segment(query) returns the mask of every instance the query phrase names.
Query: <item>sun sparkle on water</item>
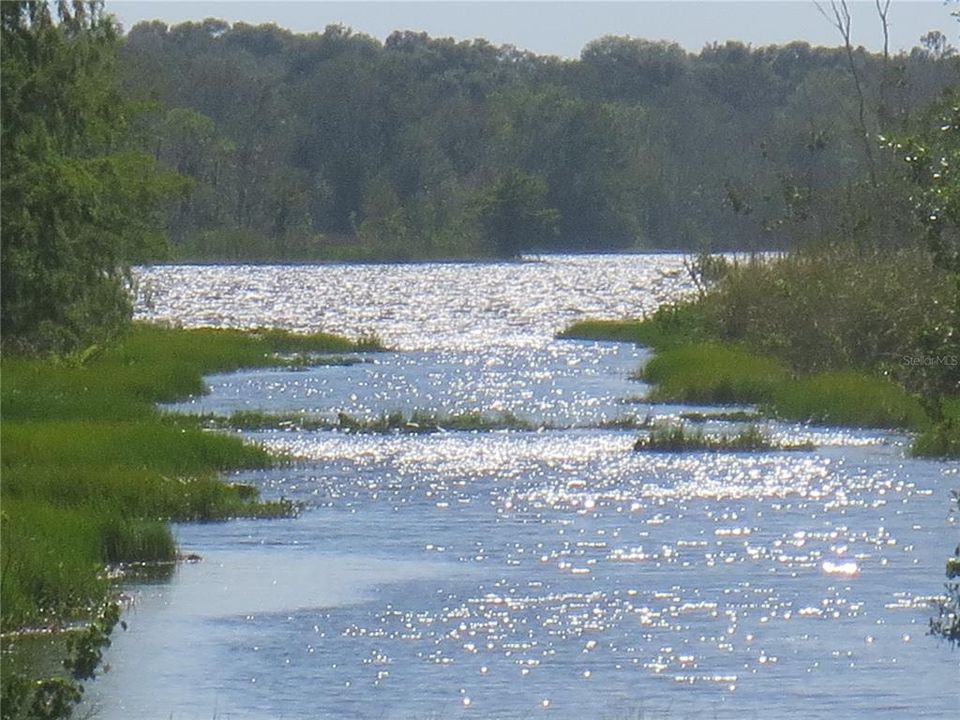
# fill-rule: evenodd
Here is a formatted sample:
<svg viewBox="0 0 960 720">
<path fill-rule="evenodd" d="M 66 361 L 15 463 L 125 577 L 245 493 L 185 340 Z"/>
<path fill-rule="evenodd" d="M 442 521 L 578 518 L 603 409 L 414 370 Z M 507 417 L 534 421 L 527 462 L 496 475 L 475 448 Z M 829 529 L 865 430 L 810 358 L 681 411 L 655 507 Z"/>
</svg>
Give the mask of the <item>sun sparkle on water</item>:
<svg viewBox="0 0 960 720">
<path fill-rule="evenodd" d="M 128 632 L 115 636 L 109 673 L 90 688 L 100 718 L 389 718 L 668 717 L 873 718 L 954 718 L 957 659 L 923 635 L 956 527 L 946 516 L 948 490 L 956 486 L 958 467 L 903 458 L 903 436 L 883 431 L 822 428 L 762 421 L 763 429 L 785 443 L 814 442 L 816 451 L 671 454 L 632 452 L 638 430 L 599 429 L 600 423 L 628 416 L 674 418 L 695 408 L 647 403 L 644 386 L 628 378 L 649 354 L 629 346 L 552 340 L 554 332 L 581 316 L 634 317 L 690 289 L 679 256 L 571 257 L 501 265 L 166 267 L 141 271 L 139 316 L 198 325 L 275 326 L 356 334 L 373 330 L 397 350 L 354 366 L 258 371 L 210 377 L 211 393 L 176 409 L 226 414 L 243 409 L 371 418 L 392 411 L 515 413 L 542 431 L 449 432 L 425 435 L 288 430 L 251 431 L 244 436 L 295 457 L 287 466 L 236 475 L 237 480 L 306 504 L 298 520 L 181 526 L 181 547 L 204 555 L 204 562 L 181 567 L 172 585 L 141 587 Z M 741 425 L 706 423 L 708 433 Z"/>
</svg>

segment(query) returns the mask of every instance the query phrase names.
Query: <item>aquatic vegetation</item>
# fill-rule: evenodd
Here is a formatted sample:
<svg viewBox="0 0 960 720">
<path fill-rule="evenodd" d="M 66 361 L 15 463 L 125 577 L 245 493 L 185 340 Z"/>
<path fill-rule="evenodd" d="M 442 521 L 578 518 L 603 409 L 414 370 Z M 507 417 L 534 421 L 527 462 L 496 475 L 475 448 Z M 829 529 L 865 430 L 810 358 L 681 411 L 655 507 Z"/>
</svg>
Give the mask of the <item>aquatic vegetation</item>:
<svg viewBox="0 0 960 720">
<path fill-rule="evenodd" d="M 653 427 L 648 435 L 640 437 L 634 445 L 634 451 L 669 452 L 760 452 L 776 450 L 814 450 L 813 443 L 789 444 L 776 443 L 755 426 L 750 426 L 733 435 L 725 434 L 709 435 L 699 431 L 688 431 L 683 424 L 665 424 Z"/>
<path fill-rule="evenodd" d="M 691 412 L 679 413 L 679 419 L 693 423 L 702 423 L 710 421 L 743 422 L 748 422 L 760 420 L 764 416 L 760 413 L 751 411 L 731 411 L 729 412 L 719 412 L 711 413 Z"/>
<path fill-rule="evenodd" d="M 889 379 L 858 371 L 826 372 L 804 377 L 795 377 L 782 364 L 770 357 L 758 355 L 738 347 L 713 344 L 695 344 L 665 351 L 652 358 L 641 372 L 641 377 L 655 386 L 650 397 L 654 400 L 713 404 L 758 403 L 766 414 L 788 420 L 860 427 L 920 428 L 929 421 L 918 399 Z"/>
<path fill-rule="evenodd" d="M 742 344 L 692 341 L 703 333 L 688 310 L 669 309 L 641 323 L 647 336 L 655 338 L 658 352 L 635 376 L 653 386 L 650 395 L 637 401 L 650 401 L 714 404 L 759 404 L 763 413 L 788 420 L 865 427 L 926 429 L 931 423 L 919 399 L 891 379 L 863 370 L 826 371 L 813 374 L 799 374 L 774 356 L 761 354 Z M 938 429 L 926 430 L 919 447 L 926 454 L 951 454 L 952 425 L 946 423 Z M 609 339 L 621 339 L 624 335 L 615 323 Z M 592 326 L 598 337 L 608 325 L 604 322 Z M 690 420 L 697 421 L 702 418 L 691 416 Z"/>
<path fill-rule="evenodd" d="M 943 416 L 941 420 L 926 427 L 917 435 L 911 448 L 911 453 L 916 456 L 931 457 L 960 457 L 960 397 L 954 397 L 946 400 L 943 404 Z"/>
<path fill-rule="evenodd" d="M 573 322 L 557 334 L 557 338 L 568 339 L 629 342 L 650 347 L 658 351 L 677 347 L 696 342 L 709 341 L 712 337 L 705 327 L 702 314 L 697 304 L 689 302 L 679 302 L 661 306 L 648 317 L 641 319 L 585 319 Z"/>
<path fill-rule="evenodd" d="M 572 323 L 557 334 L 557 338 L 588 340 L 632 342 L 644 345 L 642 333 L 643 321 L 635 319 L 616 320 L 600 319 L 586 319 Z"/>
<path fill-rule="evenodd" d="M 87 625 L 79 629 L 71 630 L 66 639 L 66 656 L 62 662 L 64 673 L 36 680 L 30 678 L 18 670 L 5 672 L 2 679 L 2 695 L 3 719 L 26 718 L 34 720 L 72 717 L 75 707 L 82 701 L 84 689 L 82 682 L 95 679 L 103 657 L 103 651 L 111 645 L 110 635 L 118 623 L 126 627 L 120 620 L 120 606 L 114 602 L 106 602 Z"/>
<path fill-rule="evenodd" d="M 956 545 L 953 556 L 946 561 L 946 575 L 947 581 L 945 585 L 946 595 L 934 601 L 938 612 L 937 617 L 930 620 L 930 633 L 947 641 L 955 646 L 960 645 L 960 545 Z M 960 511 L 960 491 L 955 490 L 952 494 L 953 506 L 951 512 Z"/>
<path fill-rule="evenodd" d="M 699 343 L 665 350 L 650 360 L 640 373 L 640 378 L 654 385 L 650 399 L 709 404 L 756 403 L 771 400 L 777 387 L 790 380 L 789 372 L 773 358 L 754 354 L 739 347 L 709 343 Z"/>
<path fill-rule="evenodd" d="M 206 431 L 195 418 L 166 416 L 154 404 L 205 391 L 202 374 L 278 362 L 278 351 L 355 351 L 360 343 L 325 334 L 299 336 L 280 331 L 187 330 L 136 324 L 120 343 L 75 357 L 38 359 L 12 358 L 3 359 L 2 414 L 3 523 L 0 547 L 2 626 L 6 630 L 37 623 L 61 622 L 101 601 L 109 585 L 101 570 L 108 564 L 176 559 L 176 549 L 165 521 L 288 516 L 298 511 L 289 501 L 260 502 L 254 488 L 223 483 L 217 474 L 232 469 L 269 467 L 278 461 L 273 455 L 236 437 Z"/>
<path fill-rule="evenodd" d="M 353 355 L 336 355 L 318 354 L 299 353 L 292 355 L 284 355 L 279 358 L 279 365 L 292 370 L 306 369 L 310 367 L 331 366 L 347 367 L 367 362 L 364 358 Z"/>
<path fill-rule="evenodd" d="M 870 427 L 918 428 L 927 422 L 927 417 L 919 401 L 901 386 L 886 378 L 857 371 L 820 373 L 792 380 L 778 386 L 770 399 L 770 407 L 777 416 L 787 419 L 824 424 Z"/>
<path fill-rule="evenodd" d="M 408 415 L 398 410 L 370 418 L 358 417 L 342 412 L 334 418 L 298 413 L 269 413 L 257 411 L 238 411 L 227 417 L 215 416 L 203 416 L 200 420 L 209 427 L 255 430 L 271 429 L 316 431 L 321 430 L 337 430 L 349 432 L 372 433 L 402 432 L 418 434 L 451 431 L 531 430 L 538 427 L 511 413 L 488 414 L 479 412 L 469 412 L 446 415 L 439 413 L 417 410 Z"/>
<path fill-rule="evenodd" d="M 648 415 L 642 418 L 635 416 L 622 416 L 609 420 L 605 420 L 598 423 L 595 427 L 602 429 L 627 430 L 642 429 L 648 429 L 654 426 L 655 420 Z"/>
</svg>

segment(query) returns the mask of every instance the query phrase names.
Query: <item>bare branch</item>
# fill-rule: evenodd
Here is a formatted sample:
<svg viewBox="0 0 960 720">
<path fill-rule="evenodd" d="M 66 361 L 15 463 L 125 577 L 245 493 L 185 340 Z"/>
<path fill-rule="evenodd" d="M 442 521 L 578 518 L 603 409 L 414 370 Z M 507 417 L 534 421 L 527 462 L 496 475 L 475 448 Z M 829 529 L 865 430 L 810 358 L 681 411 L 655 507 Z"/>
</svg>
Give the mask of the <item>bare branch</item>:
<svg viewBox="0 0 960 720">
<path fill-rule="evenodd" d="M 873 145 L 866 124 L 866 103 L 859 71 L 855 61 L 852 42 L 852 28 L 851 16 L 847 0 L 830 0 L 829 7 L 829 12 L 818 0 L 814 0 L 814 4 L 827 21 L 836 28 L 842 37 L 850 71 L 854 82 L 858 99 L 858 114 L 859 128 L 864 148 L 871 184 L 876 186 L 876 174 L 873 153 Z M 888 6 L 890 0 L 884 0 Z"/>
</svg>

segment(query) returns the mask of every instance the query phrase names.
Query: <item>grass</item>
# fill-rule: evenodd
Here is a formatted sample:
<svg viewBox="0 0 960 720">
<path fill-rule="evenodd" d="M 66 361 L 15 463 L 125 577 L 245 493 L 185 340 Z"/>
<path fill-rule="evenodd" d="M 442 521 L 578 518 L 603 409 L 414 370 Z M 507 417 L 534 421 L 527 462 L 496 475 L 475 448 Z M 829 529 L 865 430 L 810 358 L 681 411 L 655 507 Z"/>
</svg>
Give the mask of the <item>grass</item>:
<svg viewBox="0 0 960 720">
<path fill-rule="evenodd" d="M 849 371 L 824 372 L 790 381 L 776 388 L 770 405 L 776 415 L 785 419 L 805 421 L 820 424 L 872 427 L 920 429 L 929 421 L 919 401 L 901 386 L 885 378 L 863 372 Z"/>
<path fill-rule="evenodd" d="M 698 431 L 688 431 L 683 424 L 677 425 L 662 425 L 652 428 L 649 434 L 638 439 L 634 446 L 634 451 L 663 452 L 761 452 L 775 450 L 810 450 L 814 447 L 811 443 L 793 444 L 782 444 L 776 443 L 754 426 L 749 426 L 735 435 L 708 435 Z"/>
<path fill-rule="evenodd" d="M 315 430 L 336 430 L 361 433 L 385 433 L 389 432 L 424 433 L 455 431 L 529 430 L 536 429 L 534 425 L 510 413 L 491 415 L 478 412 L 470 412 L 447 415 L 418 410 L 408 415 L 400 411 L 384 413 L 374 418 L 360 418 L 340 412 L 335 419 L 304 414 L 290 413 L 281 414 L 256 411 L 238 411 L 227 417 L 206 416 L 199 419 L 210 427 L 252 430 L 272 429 Z"/>
<path fill-rule="evenodd" d="M 737 411 L 707 413 L 693 412 L 679 413 L 679 419 L 693 423 L 703 423 L 711 421 L 747 422 L 754 421 L 761 419 L 762 415 L 756 412 L 739 410 Z"/>
<path fill-rule="evenodd" d="M 697 343 L 665 350 L 651 359 L 643 369 L 640 378 L 654 385 L 650 399 L 687 403 L 708 404 L 761 403 L 771 400 L 777 388 L 791 378 L 789 372 L 775 359 L 754 354 L 738 347 L 711 343 Z"/>
<path fill-rule="evenodd" d="M 954 396 L 943 403 L 943 418 L 938 422 L 930 425 L 920 432 L 915 439 L 910 452 L 915 456 L 940 458 L 953 457 L 960 457 L 960 396 Z"/>
<path fill-rule="evenodd" d="M 267 467 L 278 460 L 261 448 L 203 428 L 198 419 L 165 415 L 155 405 L 205 391 L 202 375 L 253 366 L 283 365 L 285 353 L 339 353 L 381 348 L 375 338 L 348 339 L 325 334 L 297 335 L 280 331 L 187 330 L 136 324 L 119 344 L 70 358 L 35 359 L 3 357 L 0 395 L 2 456 L 2 524 L 0 542 L 0 599 L 3 631 L 39 624 L 60 624 L 101 604 L 109 586 L 103 569 L 113 563 L 173 560 L 177 555 L 167 520 L 216 520 L 240 516 L 288 516 L 297 510 L 290 502 L 259 502 L 255 488 L 223 482 L 218 474 L 233 469 Z"/>
<path fill-rule="evenodd" d="M 574 322 L 558 333 L 557 338 L 568 339 L 629 342 L 650 347 L 655 350 L 660 351 L 700 341 L 710 340 L 710 335 L 704 327 L 695 305 L 688 303 L 662 306 L 650 318 L 617 320 L 603 319 L 586 319 Z"/>
<path fill-rule="evenodd" d="M 930 428 L 930 421 L 919 400 L 898 384 L 885 377 L 862 370 L 830 371 L 799 375 L 777 357 L 756 352 L 745 345 L 703 340 L 709 334 L 688 305 L 659 311 L 651 318 L 640 321 L 582 321 L 565 330 L 560 337 L 588 337 L 599 340 L 608 329 L 607 338 L 651 344 L 658 352 L 636 376 L 654 386 L 647 400 L 699 404 L 757 404 L 765 414 L 788 420 L 825 424 L 867 427 L 904 428 L 922 431 L 916 450 L 924 454 L 948 455 L 957 451 L 956 425 L 945 422 L 938 428 Z"/>
<path fill-rule="evenodd" d="M 597 319 L 585 319 L 573 323 L 557 334 L 558 338 L 571 339 L 605 341 L 631 342 L 646 345 L 650 344 L 643 335 L 644 324 L 642 320 L 634 319 L 617 320 Z"/>
<path fill-rule="evenodd" d="M 901 386 L 883 377 L 860 371 L 825 372 L 798 378 L 774 358 L 753 353 L 739 347 L 716 344 L 693 344 L 665 351 L 652 358 L 642 371 L 641 377 L 654 385 L 651 400 L 705 404 L 757 403 L 765 413 L 782 419 L 828 425 L 920 429 L 930 423 L 918 399 Z"/>
</svg>

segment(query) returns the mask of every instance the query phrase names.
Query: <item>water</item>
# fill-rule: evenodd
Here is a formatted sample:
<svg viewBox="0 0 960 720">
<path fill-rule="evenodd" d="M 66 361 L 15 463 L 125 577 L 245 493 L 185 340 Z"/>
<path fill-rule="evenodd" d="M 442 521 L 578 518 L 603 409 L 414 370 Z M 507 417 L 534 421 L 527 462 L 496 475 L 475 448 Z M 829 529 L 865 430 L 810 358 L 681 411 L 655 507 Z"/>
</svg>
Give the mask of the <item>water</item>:
<svg viewBox="0 0 960 720">
<path fill-rule="evenodd" d="M 176 529 L 183 550 L 203 555 L 203 562 L 179 566 L 173 581 L 130 588 L 136 600 L 106 659 L 113 669 L 87 691 L 99 718 L 606 718 L 955 717 L 960 657 L 925 634 L 931 612 L 926 599 L 941 590 L 945 560 L 956 541 L 956 525 L 948 515 L 949 490 L 960 485 L 959 465 L 904 458 L 905 437 L 892 433 L 766 423 L 778 439 L 815 441 L 816 452 L 657 455 L 631 452 L 636 432 L 597 429 L 602 420 L 674 416 L 690 407 L 646 404 L 643 385 L 628 378 L 648 353 L 625 345 L 552 340 L 553 333 L 575 317 L 636 315 L 689 290 L 678 256 L 553 258 L 515 265 L 208 267 L 159 268 L 141 272 L 142 315 L 196 325 L 279 326 L 349 332 L 375 331 L 397 350 L 354 366 L 248 372 L 210 377 L 211 394 L 182 404 L 180 410 L 225 412 L 250 409 L 372 416 L 390 410 L 511 412 L 554 428 L 537 432 L 444 433 L 424 436 L 281 431 L 246 433 L 250 439 L 298 456 L 290 467 L 235 476 L 260 486 L 266 496 L 296 498 L 308 508 L 299 519 L 183 525 Z"/>
</svg>

